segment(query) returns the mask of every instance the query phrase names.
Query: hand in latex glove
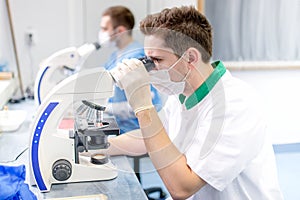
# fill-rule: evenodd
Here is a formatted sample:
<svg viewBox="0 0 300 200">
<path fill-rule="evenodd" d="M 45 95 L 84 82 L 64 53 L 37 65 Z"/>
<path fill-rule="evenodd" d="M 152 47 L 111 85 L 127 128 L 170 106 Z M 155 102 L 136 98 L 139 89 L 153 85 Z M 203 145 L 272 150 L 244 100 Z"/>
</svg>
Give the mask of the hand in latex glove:
<svg viewBox="0 0 300 200">
<path fill-rule="evenodd" d="M 153 107 L 152 102 L 150 87 L 150 77 L 143 64 L 140 60 L 136 59 L 126 59 L 121 63 L 120 63 L 112 70 L 110 72 L 120 88 L 125 90 L 126 97 L 130 105 L 136 114 L 140 111 L 151 108 Z"/>
</svg>

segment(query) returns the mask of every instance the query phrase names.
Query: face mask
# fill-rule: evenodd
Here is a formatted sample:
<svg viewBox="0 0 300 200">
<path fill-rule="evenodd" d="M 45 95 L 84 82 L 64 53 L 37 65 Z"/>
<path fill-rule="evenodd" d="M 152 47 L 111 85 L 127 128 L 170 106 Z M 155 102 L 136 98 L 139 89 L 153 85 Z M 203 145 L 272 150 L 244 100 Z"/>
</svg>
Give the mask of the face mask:
<svg viewBox="0 0 300 200">
<path fill-rule="evenodd" d="M 98 34 L 98 40 L 99 44 L 103 47 L 114 47 L 116 46 L 115 41 L 111 41 L 111 39 L 110 35 L 107 31 L 105 32 L 99 31 Z"/>
<path fill-rule="evenodd" d="M 172 81 L 169 74 L 169 71 L 181 60 L 182 56 L 170 67 L 171 68 L 160 70 L 153 70 L 149 72 L 150 77 L 150 81 L 153 86 L 160 92 L 169 95 L 181 94 L 184 92 L 185 86 L 185 81 L 191 70 L 189 69 L 188 73 L 185 76 L 181 81 L 177 82 Z"/>
</svg>

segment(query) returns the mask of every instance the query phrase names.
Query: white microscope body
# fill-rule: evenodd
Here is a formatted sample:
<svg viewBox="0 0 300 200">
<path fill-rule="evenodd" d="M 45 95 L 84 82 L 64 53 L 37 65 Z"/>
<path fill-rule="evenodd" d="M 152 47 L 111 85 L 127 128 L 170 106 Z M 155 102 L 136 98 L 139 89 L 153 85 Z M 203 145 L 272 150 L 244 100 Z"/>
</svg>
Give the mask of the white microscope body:
<svg viewBox="0 0 300 200">
<path fill-rule="evenodd" d="M 42 101 L 54 86 L 59 82 L 71 74 L 77 72 L 89 55 L 96 50 L 100 49 L 100 45 L 97 43 L 87 43 L 77 48 L 75 47 L 70 47 L 59 51 L 53 54 L 43 61 L 40 64 L 39 70 L 37 74 L 34 86 L 34 94 L 35 100 L 37 105 L 41 104 Z"/>
<path fill-rule="evenodd" d="M 90 69 L 81 71 L 65 79 L 55 86 L 45 98 L 39 107 L 32 125 L 32 132 L 30 146 L 30 172 L 34 182 L 41 192 L 50 192 L 51 184 L 58 183 L 79 182 L 97 180 L 106 180 L 115 178 L 117 175 L 116 167 L 112 164 L 110 160 L 106 163 L 101 165 L 93 164 L 91 162 L 82 160 L 78 152 L 74 138 L 74 133 L 77 133 L 76 127 L 72 130 L 63 130 L 58 128 L 61 121 L 66 112 L 72 108 L 76 110 L 75 106 L 83 100 L 90 100 L 95 101 L 100 104 L 105 105 L 107 99 L 113 95 L 113 80 L 110 74 L 101 67 L 96 69 Z"/>
</svg>

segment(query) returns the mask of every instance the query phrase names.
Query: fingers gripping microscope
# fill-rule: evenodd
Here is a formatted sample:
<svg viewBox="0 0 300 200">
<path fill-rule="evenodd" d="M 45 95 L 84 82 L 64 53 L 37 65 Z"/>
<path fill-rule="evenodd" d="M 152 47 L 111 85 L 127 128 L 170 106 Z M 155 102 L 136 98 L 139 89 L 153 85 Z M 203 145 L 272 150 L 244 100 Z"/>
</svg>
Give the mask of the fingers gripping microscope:
<svg viewBox="0 0 300 200">
<path fill-rule="evenodd" d="M 107 99 L 113 95 L 113 86 L 114 82 L 110 74 L 102 68 L 95 68 L 81 71 L 65 79 L 55 86 L 45 98 L 39 107 L 32 125 L 32 132 L 30 144 L 30 161 L 31 183 L 36 185 L 42 193 L 50 191 L 51 185 L 55 183 L 62 183 L 112 179 L 117 176 L 117 172 L 116 168 L 109 159 L 105 158 L 87 160 L 79 153 L 93 149 L 104 149 L 108 147 L 107 139 L 107 135 L 117 135 L 119 130 L 115 122 L 103 119 L 103 112 L 105 108 L 99 105 L 105 105 Z M 65 119 L 66 113 L 72 109 L 74 125 L 72 129 L 59 129 L 61 122 Z"/>
</svg>

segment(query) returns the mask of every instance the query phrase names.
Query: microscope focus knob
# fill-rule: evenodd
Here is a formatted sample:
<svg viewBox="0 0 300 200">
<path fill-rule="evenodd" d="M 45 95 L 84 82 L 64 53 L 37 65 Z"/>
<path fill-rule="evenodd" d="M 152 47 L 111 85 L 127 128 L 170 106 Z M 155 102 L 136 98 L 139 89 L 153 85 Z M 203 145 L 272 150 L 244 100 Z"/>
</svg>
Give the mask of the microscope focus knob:
<svg viewBox="0 0 300 200">
<path fill-rule="evenodd" d="M 53 164 L 52 170 L 52 174 L 55 179 L 59 181 L 64 181 L 70 178 L 70 177 L 72 173 L 72 166 L 70 162 L 66 160 L 62 159 L 58 160 Z"/>
</svg>

